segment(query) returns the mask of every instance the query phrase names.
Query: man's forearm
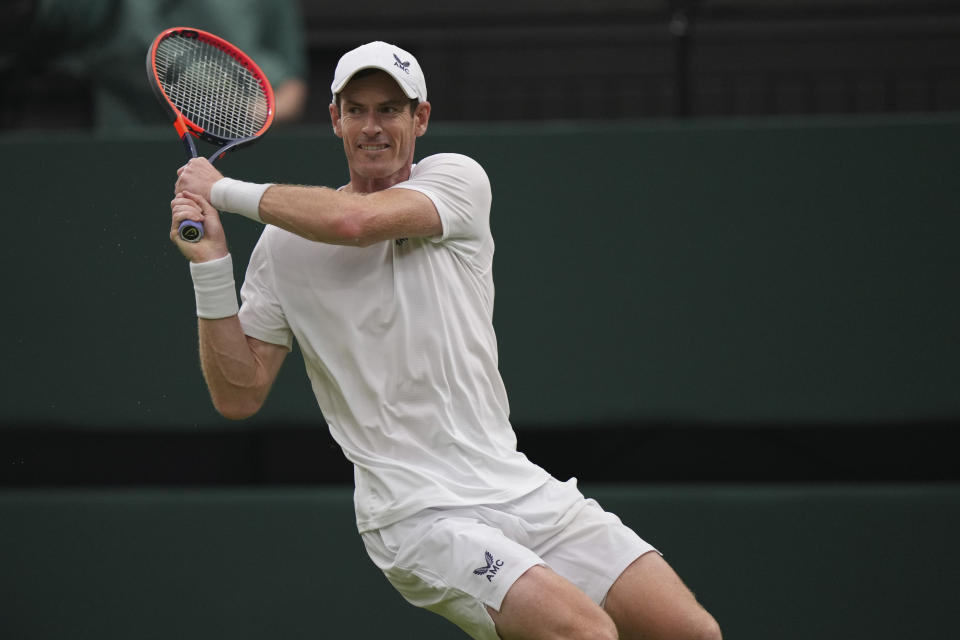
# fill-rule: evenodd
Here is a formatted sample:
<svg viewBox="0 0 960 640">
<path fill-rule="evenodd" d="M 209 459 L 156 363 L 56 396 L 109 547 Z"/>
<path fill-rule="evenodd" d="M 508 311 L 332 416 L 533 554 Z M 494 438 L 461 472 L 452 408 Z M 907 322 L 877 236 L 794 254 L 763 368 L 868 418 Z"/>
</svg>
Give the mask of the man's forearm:
<svg viewBox="0 0 960 640">
<path fill-rule="evenodd" d="M 238 317 L 234 316 L 218 319 L 199 319 L 199 342 L 201 366 L 213 403 L 220 413 L 229 419 L 243 419 L 256 413 L 262 405 L 269 391 L 270 380 L 262 361 L 251 345 L 240 324 Z"/>
<path fill-rule="evenodd" d="M 362 241 L 364 214 L 362 196 L 344 193 L 325 187 L 313 187 L 289 185 L 277 185 L 266 189 L 259 203 L 259 214 L 264 222 L 277 226 L 308 240 L 332 244 L 358 244 Z"/>
<path fill-rule="evenodd" d="M 367 194 L 358 194 L 321 187 L 290 185 L 272 185 L 247 183 L 230 179 L 221 179 L 214 187 L 214 205 L 218 207 L 283 229 L 311 241 L 338 245 L 365 246 L 388 239 L 403 237 L 425 237 L 439 235 L 442 231 L 440 217 L 433 202 L 422 193 L 407 189 L 387 189 Z"/>
</svg>

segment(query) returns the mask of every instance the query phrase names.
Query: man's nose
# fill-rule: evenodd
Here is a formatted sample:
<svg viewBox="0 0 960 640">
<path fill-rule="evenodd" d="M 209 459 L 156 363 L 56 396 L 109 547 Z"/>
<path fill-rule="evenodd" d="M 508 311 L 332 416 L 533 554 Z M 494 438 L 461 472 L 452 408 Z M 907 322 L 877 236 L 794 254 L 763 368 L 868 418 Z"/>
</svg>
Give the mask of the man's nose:
<svg viewBox="0 0 960 640">
<path fill-rule="evenodd" d="M 366 135 L 373 135 L 379 133 L 382 129 L 379 117 L 375 112 L 371 112 L 366 117 L 363 124 L 363 133 Z"/>
</svg>

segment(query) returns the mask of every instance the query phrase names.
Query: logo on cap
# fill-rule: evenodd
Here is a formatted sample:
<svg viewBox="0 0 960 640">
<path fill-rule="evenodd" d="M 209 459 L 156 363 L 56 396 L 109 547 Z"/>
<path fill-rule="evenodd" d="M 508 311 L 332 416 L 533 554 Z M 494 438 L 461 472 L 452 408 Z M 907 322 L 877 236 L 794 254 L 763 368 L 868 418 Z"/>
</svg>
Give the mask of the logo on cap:
<svg viewBox="0 0 960 640">
<path fill-rule="evenodd" d="M 398 67 L 404 71 L 405 73 L 409 74 L 409 69 L 410 61 L 404 62 L 394 53 L 393 56 L 395 60 L 394 66 Z"/>
</svg>

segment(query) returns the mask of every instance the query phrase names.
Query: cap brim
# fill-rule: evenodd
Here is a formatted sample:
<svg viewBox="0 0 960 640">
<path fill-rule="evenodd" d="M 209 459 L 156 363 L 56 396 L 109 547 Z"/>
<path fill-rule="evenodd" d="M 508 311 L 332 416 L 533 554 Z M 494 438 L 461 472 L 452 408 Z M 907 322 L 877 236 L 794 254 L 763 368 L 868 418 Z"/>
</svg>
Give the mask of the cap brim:
<svg viewBox="0 0 960 640">
<path fill-rule="evenodd" d="M 396 82 L 407 97 L 411 99 L 418 99 L 418 95 L 414 89 L 410 87 L 403 81 L 403 77 L 398 75 L 390 68 L 377 65 L 368 65 L 353 70 L 351 74 L 332 87 L 332 93 L 335 95 L 340 93 L 358 72 L 369 69 L 373 69 L 385 72 Z"/>
</svg>

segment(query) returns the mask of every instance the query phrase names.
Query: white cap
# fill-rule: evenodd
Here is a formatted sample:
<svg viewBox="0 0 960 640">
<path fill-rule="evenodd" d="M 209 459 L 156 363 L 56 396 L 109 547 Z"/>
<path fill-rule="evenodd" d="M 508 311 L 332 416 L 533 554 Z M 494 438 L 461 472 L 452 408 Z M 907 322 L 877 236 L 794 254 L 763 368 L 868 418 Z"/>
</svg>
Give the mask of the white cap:
<svg viewBox="0 0 960 640">
<path fill-rule="evenodd" d="M 396 46 L 380 41 L 376 41 L 361 46 L 348 52 L 341 57 L 336 68 L 331 90 L 334 95 L 340 93 L 355 74 L 364 69 L 379 69 L 391 75 L 410 99 L 426 100 L 427 94 L 425 78 L 417 60 L 411 54 Z"/>
</svg>

